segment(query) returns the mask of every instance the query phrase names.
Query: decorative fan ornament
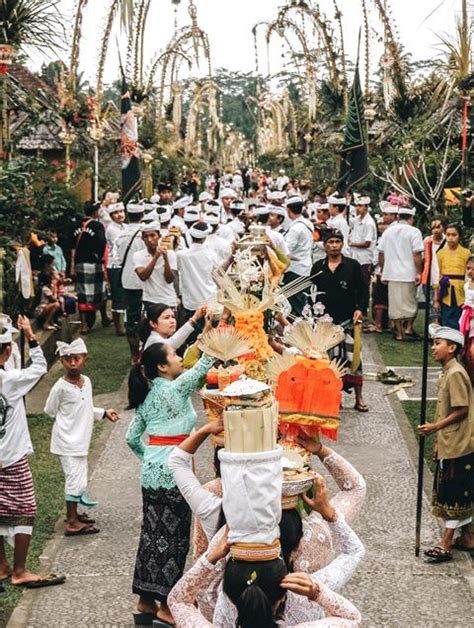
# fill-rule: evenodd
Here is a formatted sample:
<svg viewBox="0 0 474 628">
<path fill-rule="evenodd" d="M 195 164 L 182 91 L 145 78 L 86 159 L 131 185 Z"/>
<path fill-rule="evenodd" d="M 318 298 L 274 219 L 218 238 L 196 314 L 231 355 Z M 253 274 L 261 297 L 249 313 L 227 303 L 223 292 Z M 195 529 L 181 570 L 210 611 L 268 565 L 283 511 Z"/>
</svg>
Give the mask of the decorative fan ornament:
<svg viewBox="0 0 474 628">
<path fill-rule="evenodd" d="M 281 373 L 287 370 L 296 364 L 296 356 L 290 353 L 285 353 L 281 355 L 277 354 L 272 357 L 265 366 L 266 375 L 269 381 L 276 385 L 279 377 Z"/>
<path fill-rule="evenodd" d="M 197 344 L 198 348 L 204 353 L 213 357 L 223 362 L 228 362 L 234 360 L 243 355 L 250 353 L 252 349 L 247 340 L 233 328 L 225 328 L 221 329 L 216 329 L 212 330 L 201 337 Z"/>
<path fill-rule="evenodd" d="M 325 355 L 328 350 L 339 344 L 344 340 L 345 334 L 343 328 L 327 320 L 319 319 L 313 324 L 308 321 L 300 321 L 291 326 L 285 334 L 285 339 L 290 345 L 294 346 L 309 357 L 319 358 L 323 356 L 317 354 Z"/>
</svg>

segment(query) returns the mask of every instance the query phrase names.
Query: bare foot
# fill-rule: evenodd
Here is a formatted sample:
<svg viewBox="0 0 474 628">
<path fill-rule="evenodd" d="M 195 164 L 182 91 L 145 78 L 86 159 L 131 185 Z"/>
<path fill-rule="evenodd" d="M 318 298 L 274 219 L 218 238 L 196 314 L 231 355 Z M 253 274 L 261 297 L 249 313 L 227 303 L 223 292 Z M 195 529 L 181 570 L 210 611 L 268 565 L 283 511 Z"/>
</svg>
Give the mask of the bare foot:
<svg viewBox="0 0 474 628">
<path fill-rule="evenodd" d="M 67 523 L 65 527 L 65 531 L 68 532 L 77 532 L 82 530 L 88 527 L 90 524 L 77 520 L 76 522 L 72 523 Z"/>
<path fill-rule="evenodd" d="M 4 580 L 8 578 L 12 575 L 12 570 L 9 564 L 4 564 L 0 569 L 0 581 Z"/>
<path fill-rule="evenodd" d="M 16 574 L 14 572 L 11 577 L 11 585 L 17 585 L 22 584 L 28 582 L 33 582 L 38 580 L 43 576 L 26 571 L 24 571 Z"/>
<path fill-rule="evenodd" d="M 155 602 L 153 605 L 152 603 L 143 601 L 139 601 L 137 605 L 137 611 L 140 613 L 148 614 L 157 616 L 158 608 Z"/>
<path fill-rule="evenodd" d="M 174 619 L 167 605 L 162 604 L 156 615 L 158 619 L 170 624 L 174 625 Z"/>
</svg>

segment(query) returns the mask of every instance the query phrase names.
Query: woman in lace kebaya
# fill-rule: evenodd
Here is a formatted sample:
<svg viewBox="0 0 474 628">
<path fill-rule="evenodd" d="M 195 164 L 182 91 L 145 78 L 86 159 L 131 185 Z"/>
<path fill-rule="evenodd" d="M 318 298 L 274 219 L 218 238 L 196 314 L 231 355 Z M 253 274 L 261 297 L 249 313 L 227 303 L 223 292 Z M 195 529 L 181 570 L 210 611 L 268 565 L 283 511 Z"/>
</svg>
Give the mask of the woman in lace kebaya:
<svg viewBox="0 0 474 628">
<path fill-rule="evenodd" d="M 329 628 L 335 626 L 355 627 L 359 625 L 361 618 L 359 611 L 346 599 L 331 589 L 330 584 L 333 580 L 340 581 L 344 572 L 352 574 L 355 565 L 363 554 L 363 547 L 358 538 L 345 522 L 341 514 L 329 504 L 324 479 L 319 476 L 315 482 L 315 498 L 304 500 L 327 521 L 341 547 L 341 554 L 327 567 L 313 574 L 289 572 L 283 558 L 266 559 L 250 562 L 236 558 L 226 559 L 229 549 L 224 529 L 215 536 L 208 550 L 174 587 L 169 597 L 170 607 L 178 627 L 195 628 L 213 627 L 220 628 L 251 628 L 255 626 L 308 628 L 312 627 Z M 222 584 L 213 618 L 209 622 L 195 603 L 199 594 L 209 589 L 218 594 L 216 582 Z M 321 619 L 324 611 L 326 618 Z"/>
<path fill-rule="evenodd" d="M 184 440 L 196 425 L 196 413 L 192 405 L 190 397 L 214 362 L 213 358 L 204 355 L 191 370 L 184 372 L 181 359 L 169 345 L 155 343 L 145 350 L 141 359 L 141 365 L 136 365 L 132 370 L 129 381 L 129 406 L 137 410 L 127 432 L 127 443 L 142 462 L 141 479 L 143 503 L 143 521 L 133 580 L 133 592 L 140 596 L 137 608 L 140 613 L 155 616 L 166 622 L 173 622 L 167 604 L 168 594 L 183 572 L 189 547 L 191 511 L 176 485 L 168 464 L 168 458 L 174 447 Z M 148 436 L 148 444 L 144 444 L 141 437 L 145 432 Z M 158 610 L 157 601 L 161 604 Z"/>
<path fill-rule="evenodd" d="M 318 488 L 317 494 L 323 500 L 306 500 L 312 512 L 302 521 L 296 510 L 284 510 L 280 526 L 280 542 L 287 569 L 294 572 L 305 572 L 333 591 L 338 592 L 352 576 L 364 556 L 364 549 L 359 539 L 347 524 L 345 518 L 354 519 L 364 500 L 366 488 L 364 479 L 346 460 L 328 448 L 309 439 L 301 439 L 301 444 L 318 455 L 333 476 L 341 490 L 329 502 L 323 501 L 327 491 Z M 222 485 L 215 480 L 212 493 L 201 486 L 192 469 L 192 456 L 209 433 L 218 433 L 223 428 L 217 424 L 207 424 L 195 432 L 175 449 L 170 457 L 169 464 L 179 488 L 202 525 L 202 534 L 195 549 L 195 557 L 206 551 L 208 542 L 214 537 L 222 522 Z M 226 595 L 218 591 L 223 572 L 212 568 L 211 573 L 204 569 L 207 559 L 202 555 L 198 562 L 202 568 L 197 570 L 208 583 L 207 587 L 201 585 L 195 590 L 200 612 L 209 621 L 213 621 L 215 626 L 232 626 L 236 623 L 227 623 L 223 620 L 230 614 L 233 622 L 237 614 Z M 316 604 L 300 596 L 291 596 L 284 610 L 287 625 L 295 625 L 302 622 L 318 620 L 322 615 L 323 605 L 319 599 Z M 182 595 L 181 582 L 177 587 Z M 285 509 L 285 499 L 281 505 Z M 336 546 L 338 554 L 333 550 Z"/>
</svg>

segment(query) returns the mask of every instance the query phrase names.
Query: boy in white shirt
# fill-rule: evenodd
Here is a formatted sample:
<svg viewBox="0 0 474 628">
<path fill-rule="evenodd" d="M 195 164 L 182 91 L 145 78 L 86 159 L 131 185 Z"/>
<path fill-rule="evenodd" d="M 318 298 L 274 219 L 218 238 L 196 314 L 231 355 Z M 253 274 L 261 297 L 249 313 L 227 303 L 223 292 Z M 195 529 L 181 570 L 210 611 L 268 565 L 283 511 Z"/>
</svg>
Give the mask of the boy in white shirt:
<svg viewBox="0 0 474 628">
<path fill-rule="evenodd" d="M 87 361 L 87 348 L 83 340 L 79 338 L 71 343 L 57 342 L 57 350 L 66 373 L 64 377 L 60 378 L 52 388 L 46 402 L 44 411 L 47 415 L 55 418 L 51 438 L 51 453 L 58 455 L 65 477 L 65 493 L 67 516 L 65 536 L 74 536 L 96 534 L 100 530 L 93 525 L 94 521 L 87 516 L 78 512 L 78 503 L 90 509 L 97 504 L 87 497 L 88 471 L 88 455 L 93 429 L 94 419 L 99 420 L 105 417 L 113 423 L 120 418 L 114 409 L 105 410 L 93 406 L 92 387 L 90 379 L 82 373 Z"/>
</svg>

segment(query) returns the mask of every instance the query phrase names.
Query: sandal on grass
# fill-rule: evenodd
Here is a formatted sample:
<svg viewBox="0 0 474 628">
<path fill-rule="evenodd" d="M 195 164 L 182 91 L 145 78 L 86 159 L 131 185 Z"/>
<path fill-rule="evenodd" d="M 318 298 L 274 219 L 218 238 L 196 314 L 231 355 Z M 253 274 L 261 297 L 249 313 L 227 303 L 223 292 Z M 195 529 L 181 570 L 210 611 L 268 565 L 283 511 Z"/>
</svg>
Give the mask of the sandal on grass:
<svg viewBox="0 0 474 628">
<path fill-rule="evenodd" d="M 430 560 L 427 562 L 438 563 L 447 562 L 452 560 L 453 558 L 452 554 L 444 548 L 440 546 L 435 546 L 424 551 L 424 555 Z"/>
<path fill-rule="evenodd" d="M 383 330 L 379 329 L 374 325 L 369 325 L 363 329 L 363 333 L 373 333 L 382 334 L 383 332 Z"/>
<path fill-rule="evenodd" d="M 58 576 L 55 574 L 48 574 L 50 575 L 42 576 L 38 577 L 38 579 L 31 581 L 21 582 L 14 585 L 14 586 L 26 588 L 33 589 L 51 586 L 59 585 L 64 583 L 66 579 L 65 575 Z"/>
<path fill-rule="evenodd" d="M 92 525 L 87 525 L 82 528 L 76 531 L 65 531 L 64 535 L 70 537 L 76 536 L 91 535 L 99 533 L 100 531 L 98 528 Z"/>
</svg>

